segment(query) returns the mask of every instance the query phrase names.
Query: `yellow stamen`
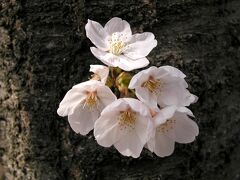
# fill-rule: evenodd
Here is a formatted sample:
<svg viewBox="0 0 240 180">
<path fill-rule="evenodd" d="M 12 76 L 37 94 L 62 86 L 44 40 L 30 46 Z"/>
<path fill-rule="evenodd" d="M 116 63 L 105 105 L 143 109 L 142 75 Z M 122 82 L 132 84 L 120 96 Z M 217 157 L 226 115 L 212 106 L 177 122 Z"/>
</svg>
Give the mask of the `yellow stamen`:
<svg viewBox="0 0 240 180">
<path fill-rule="evenodd" d="M 124 38 L 125 40 L 126 38 L 124 35 L 124 34 L 116 32 L 117 33 L 113 33 L 109 40 L 108 39 L 110 46 L 110 51 L 109 49 L 110 53 L 111 53 L 117 56 L 119 56 L 123 51 L 126 45 L 124 42 Z"/>
<path fill-rule="evenodd" d="M 124 43 L 121 41 L 114 41 L 116 42 L 112 41 L 111 40 L 110 47 L 110 53 L 111 53 L 117 56 L 121 54 L 124 47 Z"/>
<path fill-rule="evenodd" d="M 143 87 L 147 89 L 152 93 L 158 93 L 161 88 L 162 84 L 160 80 L 156 80 L 152 77 L 150 77 L 149 80 L 143 83 L 142 86 Z"/>
<path fill-rule="evenodd" d="M 134 124 L 136 120 L 136 113 L 132 111 L 129 108 L 128 110 L 121 112 L 120 116 L 119 117 L 119 124 L 121 127 L 121 129 L 125 129 L 127 128 L 134 129 Z"/>
<path fill-rule="evenodd" d="M 165 123 L 161 124 L 157 129 L 158 132 L 165 133 L 169 131 L 171 128 L 172 130 L 174 125 L 176 122 L 176 120 L 172 119 L 168 119 Z"/>
<path fill-rule="evenodd" d="M 83 107 L 85 108 L 86 107 L 90 110 L 91 110 L 97 107 L 98 103 L 98 99 L 96 91 L 92 91 L 94 92 L 87 92 L 87 96 L 83 103 Z"/>
</svg>

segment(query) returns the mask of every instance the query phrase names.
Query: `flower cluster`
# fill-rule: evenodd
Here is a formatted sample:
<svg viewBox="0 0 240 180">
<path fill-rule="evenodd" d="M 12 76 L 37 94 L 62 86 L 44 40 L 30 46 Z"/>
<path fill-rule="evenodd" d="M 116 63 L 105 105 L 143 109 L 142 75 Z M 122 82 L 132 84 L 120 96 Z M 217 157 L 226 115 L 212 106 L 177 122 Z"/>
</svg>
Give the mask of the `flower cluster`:
<svg viewBox="0 0 240 180">
<path fill-rule="evenodd" d="M 97 141 L 102 146 L 107 147 L 114 146 L 123 156 L 131 156 L 135 158 L 139 157 L 141 152 L 144 147 L 161 157 L 168 156 L 173 153 L 175 142 L 182 143 L 191 143 L 199 133 L 198 125 L 189 117 L 194 117 L 192 112 L 186 107 L 197 101 L 197 97 L 189 92 L 187 83 L 184 78 L 186 77 L 179 69 L 169 66 L 151 67 L 132 76 L 129 71 L 145 67 L 150 63 L 146 57 L 157 44 L 157 42 L 153 34 L 149 32 L 138 34 L 133 34 L 128 23 L 120 18 L 114 17 L 103 27 L 97 22 L 89 20 L 86 26 L 86 35 L 96 47 L 90 47 L 92 54 L 106 65 L 91 65 L 90 70 L 93 73 L 90 80 L 73 86 L 67 93 L 61 102 L 57 111 L 60 116 L 68 116 L 68 120 L 71 127 L 75 132 L 85 135 L 94 129 L 94 135 Z"/>
</svg>

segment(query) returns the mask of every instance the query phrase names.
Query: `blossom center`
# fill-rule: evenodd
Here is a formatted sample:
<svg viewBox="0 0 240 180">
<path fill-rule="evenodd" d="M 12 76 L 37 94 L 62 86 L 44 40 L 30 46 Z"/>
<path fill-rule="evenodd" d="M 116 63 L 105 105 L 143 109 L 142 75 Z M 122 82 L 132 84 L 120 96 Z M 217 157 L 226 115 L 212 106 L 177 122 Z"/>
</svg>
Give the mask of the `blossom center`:
<svg viewBox="0 0 240 180">
<path fill-rule="evenodd" d="M 97 107 L 98 103 L 98 101 L 97 92 L 95 91 L 91 92 L 87 92 L 87 96 L 83 103 L 83 107 L 86 107 L 91 110 Z"/>
<path fill-rule="evenodd" d="M 157 93 L 161 90 L 163 83 L 159 80 L 155 80 L 151 75 L 149 78 L 149 80 L 148 80 L 142 84 L 142 88 L 143 87 L 147 89 L 152 93 Z"/>
<path fill-rule="evenodd" d="M 125 46 L 124 39 L 124 35 L 121 33 L 115 32 L 117 33 L 113 33 L 110 39 L 109 38 L 110 50 L 109 49 L 110 53 L 115 54 L 113 55 L 119 56 L 123 51 Z"/>
<path fill-rule="evenodd" d="M 130 110 L 128 110 L 121 112 L 121 113 L 119 117 L 119 125 L 120 125 L 122 129 L 131 128 L 129 129 L 134 129 L 134 124 L 136 120 L 136 113 Z"/>
<path fill-rule="evenodd" d="M 169 131 L 171 129 L 173 129 L 173 127 L 176 122 L 176 120 L 174 119 L 168 119 L 165 123 L 161 124 L 157 129 L 158 132 L 165 133 Z"/>
</svg>

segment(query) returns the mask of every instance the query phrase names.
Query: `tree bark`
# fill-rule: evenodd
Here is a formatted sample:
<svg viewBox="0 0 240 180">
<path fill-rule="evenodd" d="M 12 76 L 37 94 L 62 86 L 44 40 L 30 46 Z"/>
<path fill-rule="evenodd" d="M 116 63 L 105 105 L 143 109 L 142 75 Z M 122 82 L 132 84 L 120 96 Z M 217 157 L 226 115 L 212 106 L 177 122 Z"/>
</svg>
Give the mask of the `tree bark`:
<svg viewBox="0 0 240 180">
<path fill-rule="evenodd" d="M 93 0 L 1 0 L 0 5 L 0 138 L 0 178 L 13 179 L 132 179 L 191 180 L 195 179 L 204 180 L 222 179 L 227 180 L 236 180 L 240 179 L 240 90 L 240 0 L 234 0 L 143 0 L 107 0 L 103 1 Z M 199 96 L 199 101 L 190 107 L 193 111 L 200 129 L 200 133 L 195 142 L 190 144 L 176 144 L 175 151 L 170 157 L 160 158 L 144 149 L 140 158 L 136 159 L 121 156 L 114 148 L 104 148 L 98 145 L 91 133 L 85 137 L 74 133 L 69 126 L 66 118 L 59 117 L 56 113 L 57 108 L 65 93 L 74 85 L 88 79 L 89 64 L 101 64 L 91 53 L 89 49 L 92 45 L 86 37 L 84 27 L 88 19 L 94 20 L 103 24 L 115 16 L 123 18 L 131 24 L 134 32 L 150 31 L 154 33 L 158 41 L 158 45 L 148 56 L 152 65 L 158 66 L 165 65 L 172 65 L 182 70 L 187 76 L 190 91 Z"/>
</svg>

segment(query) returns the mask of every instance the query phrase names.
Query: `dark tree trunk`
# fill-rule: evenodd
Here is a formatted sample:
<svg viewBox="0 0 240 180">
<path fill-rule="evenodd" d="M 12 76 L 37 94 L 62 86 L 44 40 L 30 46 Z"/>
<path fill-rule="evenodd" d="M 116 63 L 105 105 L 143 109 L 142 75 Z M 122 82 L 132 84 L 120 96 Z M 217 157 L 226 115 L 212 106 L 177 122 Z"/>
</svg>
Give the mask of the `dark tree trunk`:
<svg viewBox="0 0 240 180">
<path fill-rule="evenodd" d="M 8 179 L 117 179 L 206 180 L 240 180 L 240 110 L 240 0 L 131 0 L 127 1 L 119 0 L 108 0 L 104 1 L 88 0 L 1 0 L 0 5 L 0 127 L 0 173 Z M 70 128 L 66 119 L 59 117 L 56 113 L 57 108 L 64 95 L 73 85 L 86 80 L 90 64 L 96 64 L 100 63 L 90 52 L 91 42 L 86 38 L 84 27 L 88 18 L 105 24 L 114 15 L 127 20 L 136 32 L 149 31 L 154 33 L 158 41 L 158 45 L 149 56 L 152 66 L 172 65 L 181 69 L 187 74 L 191 92 L 199 96 L 199 101 L 191 107 L 196 116 L 196 120 L 200 128 L 200 134 L 195 142 L 187 145 L 177 143 L 174 155 L 164 158 L 159 158 L 145 150 L 138 159 L 123 157 L 114 148 L 104 148 L 98 145 L 91 133 L 86 137 L 75 134 Z"/>
</svg>

